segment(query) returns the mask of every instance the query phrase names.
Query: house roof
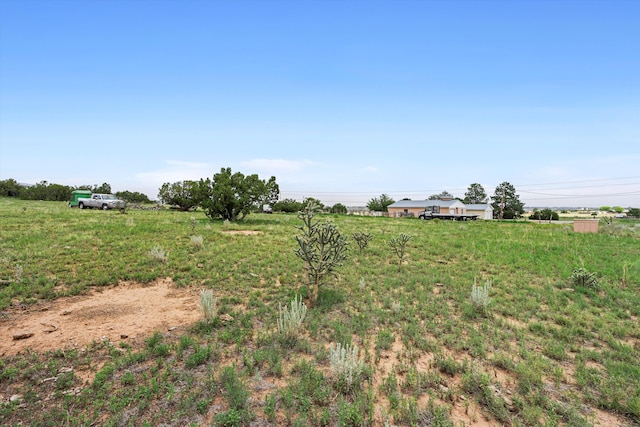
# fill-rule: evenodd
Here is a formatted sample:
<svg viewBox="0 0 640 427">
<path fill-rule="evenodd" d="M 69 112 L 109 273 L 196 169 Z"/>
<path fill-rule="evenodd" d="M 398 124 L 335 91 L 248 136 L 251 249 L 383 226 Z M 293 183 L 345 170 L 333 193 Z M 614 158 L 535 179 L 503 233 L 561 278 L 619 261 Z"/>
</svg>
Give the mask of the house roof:
<svg viewBox="0 0 640 427">
<path fill-rule="evenodd" d="M 387 207 L 392 208 L 423 208 L 431 206 L 449 207 L 457 203 L 462 204 L 459 200 L 452 199 L 454 200 L 401 200 L 392 204 Z"/>
<path fill-rule="evenodd" d="M 480 210 L 484 211 L 491 207 L 491 205 L 487 204 L 466 204 L 467 210 Z"/>
</svg>

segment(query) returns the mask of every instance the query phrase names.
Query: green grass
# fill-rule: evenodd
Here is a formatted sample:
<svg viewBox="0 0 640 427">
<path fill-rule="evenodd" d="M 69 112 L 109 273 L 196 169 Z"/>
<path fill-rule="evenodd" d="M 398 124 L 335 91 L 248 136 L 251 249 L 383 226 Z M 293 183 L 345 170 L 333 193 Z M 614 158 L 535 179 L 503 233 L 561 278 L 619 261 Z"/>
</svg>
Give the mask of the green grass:
<svg viewBox="0 0 640 427">
<path fill-rule="evenodd" d="M 640 241 L 635 223 L 625 221 L 624 228 L 605 227 L 601 234 L 574 234 L 567 225 L 520 222 L 455 222 L 328 215 L 346 237 L 364 231 L 373 237 L 362 254 L 353 240 L 347 261 L 320 290 L 316 306 L 310 307 L 295 345 L 284 345 L 275 333 L 279 306 L 306 292 L 302 262 L 294 256 L 297 216 L 252 214 L 243 223 L 210 222 L 202 212 L 152 211 L 108 211 L 68 209 L 64 203 L 0 199 L 0 309 L 84 293 L 92 287 L 111 285 L 127 279 L 145 283 L 170 276 L 178 286 L 216 289 L 219 315 L 229 314 L 233 321 L 197 322 L 180 336 L 155 333 L 136 347 L 99 342 L 78 350 L 62 349 L 0 358 L 0 395 L 21 395 L 20 401 L 0 403 L 2 424 L 57 425 L 87 425 L 98 419 L 102 425 L 246 425 L 253 419 L 296 425 L 364 425 L 386 420 L 401 425 L 458 425 L 462 421 L 451 415 L 451 405 L 464 395 L 493 423 L 507 425 L 594 425 L 594 410 L 608 411 L 630 426 L 640 421 Z M 349 391 L 331 378 L 328 351 L 330 343 L 357 344 L 368 370 Z M 474 312 L 470 297 L 473 283 L 491 282 L 491 303 L 481 316 Z M 598 287 L 576 286 L 570 276 L 579 267 L 597 275 Z M 402 234 L 411 236 L 401 261 L 388 242 Z M 157 262 L 147 254 L 156 246 L 165 249 L 166 262 Z M 231 230 L 253 230 L 260 234 L 246 235 L 225 233 Z M 79 372 L 93 372 L 90 384 L 83 383 Z M 193 246 L 193 235 L 202 236 L 202 245 Z"/>
</svg>

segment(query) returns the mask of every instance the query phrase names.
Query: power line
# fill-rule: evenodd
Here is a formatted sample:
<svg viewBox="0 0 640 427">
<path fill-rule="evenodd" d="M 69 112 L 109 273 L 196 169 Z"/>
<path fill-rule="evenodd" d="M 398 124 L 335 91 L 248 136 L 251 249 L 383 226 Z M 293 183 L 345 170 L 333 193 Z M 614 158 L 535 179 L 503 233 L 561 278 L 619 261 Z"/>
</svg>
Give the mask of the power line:
<svg viewBox="0 0 640 427">
<path fill-rule="evenodd" d="M 361 191 L 299 191 L 301 190 L 286 191 L 287 194 L 298 195 L 303 196 L 310 193 L 318 195 L 351 195 L 356 196 L 360 195 L 383 194 L 432 194 L 441 192 L 442 188 L 436 189 L 423 189 L 401 190 L 383 190 Z M 640 179 L 640 176 L 634 176 L 630 177 L 625 177 L 571 181 L 554 182 L 546 183 L 524 184 L 513 184 L 516 189 L 523 187 L 542 187 L 550 185 L 557 185 L 583 183 L 598 182 L 616 181 L 634 179 Z M 599 185 L 555 188 L 542 188 L 539 190 L 551 190 L 574 189 L 584 188 L 585 189 L 612 186 L 640 185 L 640 182 L 634 182 L 632 183 L 604 184 Z M 463 187 L 447 187 L 447 190 L 452 191 L 463 190 L 465 191 L 469 188 Z M 493 186 L 487 186 L 488 189 L 495 189 L 498 185 Z M 525 190 L 519 190 L 519 192 L 528 192 Z M 594 195 L 596 198 L 598 195 Z"/>
</svg>

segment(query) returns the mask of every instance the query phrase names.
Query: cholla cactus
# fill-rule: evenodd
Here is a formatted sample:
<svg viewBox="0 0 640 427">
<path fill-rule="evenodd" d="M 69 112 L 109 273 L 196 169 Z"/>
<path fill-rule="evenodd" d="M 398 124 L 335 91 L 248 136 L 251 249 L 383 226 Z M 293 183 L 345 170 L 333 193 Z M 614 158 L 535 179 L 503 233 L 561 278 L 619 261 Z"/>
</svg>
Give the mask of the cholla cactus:
<svg viewBox="0 0 640 427">
<path fill-rule="evenodd" d="M 356 232 L 352 234 L 353 239 L 355 240 L 359 248 L 359 252 L 362 253 L 365 248 L 367 247 L 369 242 L 373 239 L 372 235 L 368 233 Z"/>
<path fill-rule="evenodd" d="M 200 295 L 200 309 L 206 321 L 211 321 L 217 314 L 217 299 L 214 297 L 213 290 L 207 289 L 209 290 L 201 290 Z"/>
<path fill-rule="evenodd" d="M 399 259 L 398 269 L 401 266 L 406 256 L 406 246 L 409 241 L 413 239 L 412 236 L 401 233 L 398 238 L 393 238 L 388 242 L 393 251 Z"/>
<path fill-rule="evenodd" d="M 471 300 L 474 307 L 478 310 L 484 312 L 488 307 L 491 302 L 491 298 L 489 297 L 489 293 L 491 289 L 491 282 L 486 282 L 482 287 L 478 286 L 474 283 L 472 290 L 471 296 Z"/>
<path fill-rule="evenodd" d="M 279 306 L 278 331 L 283 337 L 285 341 L 290 342 L 297 340 L 298 332 L 307 313 L 307 306 L 299 295 L 292 300 L 289 307 L 285 306 Z"/>
<path fill-rule="evenodd" d="M 573 271 L 571 278 L 572 282 L 577 286 L 583 286 L 591 288 L 597 288 L 599 284 L 599 281 L 595 273 L 591 273 L 584 268 L 578 268 Z"/>
<path fill-rule="evenodd" d="M 348 388 L 351 388 L 354 383 L 360 376 L 364 369 L 364 364 L 359 357 L 359 351 L 358 347 L 347 344 L 343 346 L 339 343 L 335 344 L 331 343 L 330 348 L 330 366 L 338 381 L 343 381 Z"/>
</svg>

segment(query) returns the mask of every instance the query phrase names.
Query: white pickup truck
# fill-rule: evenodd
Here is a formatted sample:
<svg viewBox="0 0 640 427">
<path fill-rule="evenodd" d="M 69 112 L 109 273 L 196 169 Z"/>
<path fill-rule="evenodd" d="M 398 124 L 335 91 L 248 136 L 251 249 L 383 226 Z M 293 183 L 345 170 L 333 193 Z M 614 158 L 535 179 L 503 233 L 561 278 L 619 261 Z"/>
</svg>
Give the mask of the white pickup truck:
<svg viewBox="0 0 640 427">
<path fill-rule="evenodd" d="M 122 210 L 125 209 L 125 203 L 123 200 L 119 200 L 115 195 L 109 194 L 99 194 L 93 193 L 90 198 L 78 198 L 78 206 L 80 209 L 89 208 L 98 208 L 103 210 L 114 209 L 118 209 Z"/>
</svg>

